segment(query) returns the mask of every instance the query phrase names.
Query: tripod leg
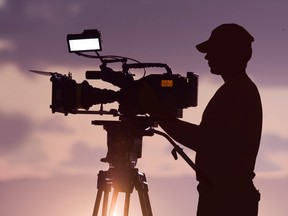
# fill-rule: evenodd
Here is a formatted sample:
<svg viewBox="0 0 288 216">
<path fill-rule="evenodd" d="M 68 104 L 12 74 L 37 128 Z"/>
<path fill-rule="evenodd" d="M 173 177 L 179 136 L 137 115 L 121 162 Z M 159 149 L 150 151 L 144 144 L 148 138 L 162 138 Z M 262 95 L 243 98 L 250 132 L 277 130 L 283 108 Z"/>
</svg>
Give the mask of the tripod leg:
<svg viewBox="0 0 288 216">
<path fill-rule="evenodd" d="M 137 175 L 138 175 L 137 180 L 136 188 L 138 192 L 140 203 L 142 211 L 143 216 L 151 216 L 153 215 L 152 210 L 148 193 L 148 186 L 145 175 L 146 174 L 138 172 Z"/>
<path fill-rule="evenodd" d="M 103 191 L 99 190 L 98 190 L 96 198 L 93 212 L 93 216 L 97 216 L 98 214 L 100 204 Z"/>
<path fill-rule="evenodd" d="M 109 195 L 109 191 L 105 190 L 104 193 L 103 205 L 102 212 L 102 216 L 107 216 L 108 203 Z"/>
<path fill-rule="evenodd" d="M 97 187 L 98 189 L 96 198 L 93 212 L 93 216 L 98 216 L 99 209 L 101 201 L 104 192 L 104 196 L 102 210 L 102 216 L 107 216 L 108 201 L 109 197 L 109 193 L 111 190 L 111 183 L 109 179 L 109 172 L 107 171 L 100 171 L 98 174 Z"/>
<path fill-rule="evenodd" d="M 125 197 L 124 212 L 124 216 L 128 216 L 129 214 L 130 199 L 130 192 L 126 192 Z"/>
<path fill-rule="evenodd" d="M 153 214 L 152 215 L 152 210 L 150 201 L 148 193 L 148 189 L 147 191 L 143 191 L 143 195 L 144 201 L 143 201 L 147 212 L 147 216 L 152 216 Z"/>
<path fill-rule="evenodd" d="M 119 191 L 115 189 L 114 189 L 112 198 L 110 207 L 109 212 L 109 216 L 113 216 L 115 208 L 116 202 L 118 197 L 118 193 Z"/>
<path fill-rule="evenodd" d="M 101 199 L 104 191 L 104 196 L 102 210 L 102 216 L 107 216 L 108 201 L 109 197 L 109 191 L 105 190 L 107 191 L 98 190 L 96 199 L 93 212 L 93 216 L 98 216 L 98 215 Z"/>
</svg>

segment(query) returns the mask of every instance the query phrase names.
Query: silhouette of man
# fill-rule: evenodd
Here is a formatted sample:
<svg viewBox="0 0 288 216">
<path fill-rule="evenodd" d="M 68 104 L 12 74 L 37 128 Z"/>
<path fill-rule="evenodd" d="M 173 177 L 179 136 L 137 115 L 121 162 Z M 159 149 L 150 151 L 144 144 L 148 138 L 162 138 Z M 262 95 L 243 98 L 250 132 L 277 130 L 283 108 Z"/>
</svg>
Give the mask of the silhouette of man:
<svg viewBox="0 0 288 216">
<path fill-rule="evenodd" d="M 254 39 L 244 28 L 236 24 L 222 24 L 212 31 L 210 38 L 206 41 L 195 47 L 202 53 L 206 53 L 205 59 L 207 60 L 212 74 L 223 76 L 224 83 L 217 91 L 208 104 L 203 114 L 200 125 L 193 124 L 174 118 L 168 118 L 158 110 L 150 106 L 150 115 L 154 117 L 165 131 L 173 138 L 180 143 L 196 151 L 196 166 L 200 172 L 196 173 L 196 177 L 199 182 L 197 189 L 199 193 L 199 199 L 197 212 L 197 216 L 256 216 L 258 213 L 258 203 L 260 199 L 260 195 L 253 185 L 254 172 L 254 168 L 260 142 L 262 126 L 262 111 L 261 100 L 257 88 L 246 73 L 246 66 L 252 55 L 252 50 L 251 45 Z M 207 183 L 207 177 L 211 184 Z M 149 104 L 145 106 L 149 108 Z"/>
</svg>

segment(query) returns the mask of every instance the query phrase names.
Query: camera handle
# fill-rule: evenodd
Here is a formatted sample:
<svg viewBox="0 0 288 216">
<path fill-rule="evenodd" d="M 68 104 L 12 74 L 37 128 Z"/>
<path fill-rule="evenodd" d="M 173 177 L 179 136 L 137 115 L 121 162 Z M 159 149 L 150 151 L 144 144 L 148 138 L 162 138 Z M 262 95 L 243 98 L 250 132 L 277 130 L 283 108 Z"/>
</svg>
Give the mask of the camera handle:
<svg viewBox="0 0 288 216">
<path fill-rule="evenodd" d="M 200 176 L 200 177 L 207 186 L 212 187 L 213 187 L 213 183 L 212 182 L 203 171 L 198 168 L 195 164 L 188 156 L 179 145 L 177 145 L 171 137 L 165 133 L 154 129 L 152 128 L 150 128 L 151 132 L 162 136 L 166 138 L 173 146 L 174 147 L 171 153 L 176 161 L 178 158 L 177 153 L 186 161 L 191 168 L 195 171 L 196 175 Z"/>
<path fill-rule="evenodd" d="M 132 68 L 135 69 L 139 69 L 153 67 L 158 67 L 165 68 L 167 72 L 167 74 L 171 75 L 172 74 L 172 70 L 171 69 L 167 64 L 159 63 L 134 63 L 128 64 L 124 63 L 122 67 L 123 67 L 123 72 L 128 72 L 128 70 Z"/>
</svg>

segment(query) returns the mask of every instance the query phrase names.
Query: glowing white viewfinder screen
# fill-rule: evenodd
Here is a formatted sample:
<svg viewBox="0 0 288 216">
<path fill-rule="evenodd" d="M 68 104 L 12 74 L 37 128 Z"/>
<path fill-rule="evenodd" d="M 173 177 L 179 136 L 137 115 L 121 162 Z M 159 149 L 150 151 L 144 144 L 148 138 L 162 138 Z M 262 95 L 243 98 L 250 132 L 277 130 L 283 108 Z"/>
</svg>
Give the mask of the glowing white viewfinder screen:
<svg viewBox="0 0 288 216">
<path fill-rule="evenodd" d="M 70 51 L 74 52 L 81 51 L 89 51 L 98 50 L 102 49 L 100 47 L 99 38 L 91 38 L 87 39 L 79 39 L 69 40 L 69 43 Z"/>
</svg>

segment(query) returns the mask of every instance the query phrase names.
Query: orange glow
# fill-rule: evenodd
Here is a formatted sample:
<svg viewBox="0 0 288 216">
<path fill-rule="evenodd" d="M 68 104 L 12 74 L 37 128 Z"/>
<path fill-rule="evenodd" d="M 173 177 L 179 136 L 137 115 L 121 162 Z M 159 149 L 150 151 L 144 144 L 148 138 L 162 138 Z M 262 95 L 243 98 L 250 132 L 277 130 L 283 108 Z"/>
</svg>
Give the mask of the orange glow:
<svg viewBox="0 0 288 216">
<path fill-rule="evenodd" d="M 161 87 L 173 87 L 173 80 L 161 80 Z"/>
</svg>

